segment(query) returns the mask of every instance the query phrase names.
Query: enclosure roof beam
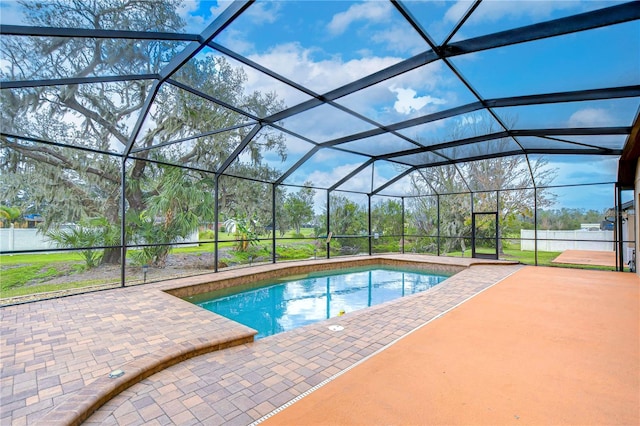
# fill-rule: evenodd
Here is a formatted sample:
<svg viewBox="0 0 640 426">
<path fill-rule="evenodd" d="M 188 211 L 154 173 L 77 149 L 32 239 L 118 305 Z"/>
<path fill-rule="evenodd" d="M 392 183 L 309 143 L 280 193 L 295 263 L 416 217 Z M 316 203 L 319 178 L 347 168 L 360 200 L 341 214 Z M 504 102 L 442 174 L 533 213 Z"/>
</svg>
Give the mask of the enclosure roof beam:
<svg viewBox="0 0 640 426">
<path fill-rule="evenodd" d="M 535 24 L 500 32 L 452 43 L 442 47 L 444 56 L 449 57 L 538 40 L 622 23 L 640 19 L 640 9 L 635 1 L 584 13 Z"/>
<path fill-rule="evenodd" d="M 594 148 L 572 149 L 560 149 L 556 148 L 548 149 L 543 149 L 534 148 L 530 149 L 526 149 L 526 154 L 536 154 L 551 155 L 555 154 L 572 155 L 607 155 L 618 156 L 622 153 L 622 149 L 600 149 Z"/>
<path fill-rule="evenodd" d="M 160 80 L 155 80 L 152 85 L 146 97 L 133 129 L 126 146 L 124 150 L 124 154 L 125 158 L 128 157 L 131 151 L 140 131 L 148 113 L 154 101 L 160 87 Z"/>
<path fill-rule="evenodd" d="M 370 165 L 375 161 L 374 159 L 370 158 L 370 159 L 345 176 L 333 185 L 327 189 L 330 191 L 333 191 L 356 175 Z"/>
<path fill-rule="evenodd" d="M 402 156 L 418 154 L 435 151 L 440 149 L 444 149 L 481 142 L 509 137 L 509 132 L 505 131 L 499 132 L 462 139 L 452 141 L 423 147 L 421 148 L 402 151 L 377 156 L 376 159 L 391 159 Z"/>
<path fill-rule="evenodd" d="M 484 101 L 485 106 L 491 108 L 522 106 L 538 104 L 544 104 L 570 102 L 599 100 L 625 98 L 640 96 L 640 85 L 631 85 L 616 87 L 560 92 L 522 96 L 488 99 Z"/>
<path fill-rule="evenodd" d="M 483 105 L 479 102 L 475 102 L 470 104 L 469 104 L 443 111 L 442 111 L 391 125 L 385 126 L 386 128 L 395 132 L 406 128 L 439 120 L 470 112 L 476 111 L 482 109 Z M 323 146 L 333 146 L 366 138 L 386 133 L 385 129 L 379 128 L 374 129 L 354 134 L 328 141 L 321 144 Z M 418 143 L 414 141 L 418 146 Z"/>
<path fill-rule="evenodd" d="M 177 143 L 186 142 L 200 138 L 214 135 L 250 126 L 257 124 L 256 122 L 249 122 L 210 131 L 175 140 L 165 142 L 154 145 L 149 147 L 145 147 L 131 150 L 131 154 L 133 154 L 149 150 L 163 147 L 172 145 Z"/>
<path fill-rule="evenodd" d="M 4 132 L 0 132 L 0 137 L 9 139 L 13 139 L 36 143 L 46 145 L 54 146 L 64 148 L 71 148 L 77 150 L 99 154 L 119 157 L 123 156 L 121 154 L 113 152 L 96 149 L 78 145 L 74 145 L 57 142 L 52 141 L 33 137 L 16 135 L 9 133 Z M 6 141 L 8 143 L 14 143 L 16 142 Z M 26 150 L 30 148 L 25 146 Z"/>
<path fill-rule="evenodd" d="M 482 0 L 475 0 L 473 4 L 469 8 L 465 14 L 461 17 L 459 21 L 442 44 L 445 45 L 449 43 L 449 42 L 455 35 L 464 24 L 471 16 L 480 4 L 481 4 Z"/>
<path fill-rule="evenodd" d="M 232 105 L 217 98 L 207 94 L 188 85 L 180 82 L 173 79 L 168 79 L 167 83 L 189 92 L 194 95 L 207 100 L 226 109 L 230 110 L 248 118 L 256 122 L 259 121 L 263 121 L 259 117 Z"/>
<path fill-rule="evenodd" d="M 595 11 L 505 31 L 465 40 L 440 47 L 440 57 L 434 50 L 429 50 L 363 78 L 333 90 L 311 100 L 275 114 L 266 119 L 272 123 L 307 110 L 318 105 L 320 101 L 332 101 L 425 65 L 442 58 L 453 56 L 546 38 L 634 20 L 640 18 L 640 11 L 632 2 Z M 477 2 L 467 13 L 467 17 L 478 6 Z"/>
<path fill-rule="evenodd" d="M 201 35 L 169 32 L 139 31 L 98 29 L 82 28 L 69 28 L 34 26 L 6 25 L 0 25 L 0 34 L 5 35 L 28 36 L 53 37 L 83 38 L 104 39 L 121 39 L 144 40 L 186 41 L 202 42 Z"/>
<path fill-rule="evenodd" d="M 393 184 L 411 173 L 415 170 L 416 170 L 416 167 L 409 167 L 404 171 L 399 174 L 372 191 L 371 195 L 377 195 L 377 194 Z"/>
<path fill-rule="evenodd" d="M 209 41 L 208 46 L 246 65 L 279 81 L 304 93 L 314 98 L 318 98 L 316 100 L 320 105 L 319 95 L 306 87 L 295 82 L 251 60 L 240 54 L 213 41 Z"/>
<path fill-rule="evenodd" d="M 516 155 L 521 155 L 524 153 L 518 149 L 517 150 L 503 151 L 503 152 L 487 154 L 466 157 L 456 158 L 455 160 L 421 164 L 423 165 L 413 166 L 419 168 L 427 168 L 447 165 L 451 165 L 452 161 L 457 164 L 466 162 L 483 160 L 506 157 Z M 568 154 L 573 155 L 611 155 L 615 156 L 620 154 L 623 150 L 611 150 L 587 149 L 574 150 L 560 149 L 526 149 L 525 154 L 541 154 L 548 155 L 559 154 L 564 155 Z"/>
<path fill-rule="evenodd" d="M 276 185 L 280 185 L 292 174 L 308 160 L 318 151 L 321 147 L 316 145 L 292 166 L 277 180 L 275 182 Z"/>
<path fill-rule="evenodd" d="M 388 130 L 397 131 L 424 124 L 480 110 L 488 106 L 492 108 L 534 105 L 539 104 L 569 102 L 633 97 L 640 96 L 640 85 L 564 92 L 558 92 L 536 95 L 498 98 L 474 102 L 401 122 L 385 126 Z M 382 128 L 374 129 L 350 135 L 322 143 L 323 146 L 333 146 L 386 133 Z"/>
<path fill-rule="evenodd" d="M 125 81 L 152 80 L 155 80 L 159 78 L 159 74 L 138 74 L 134 75 L 104 76 L 76 77 L 56 79 L 29 80 L 11 81 L 4 81 L 0 82 L 0 89 L 17 89 L 50 86 L 73 85 L 85 84 L 106 83 Z"/>
<path fill-rule="evenodd" d="M 223 174 L 226 170 L 237 158 L 262 128 L 262 124 L 256 124 L 248 134 L 244 138 L 234 151 L 224 162 L 216 172 L 217 176 Z"/>
<path fill-rule="evenodd" d="M 360 90 L 374 85 L 387 80 L 404 73 L 436 61 L 439 57 L 433 51 L 429 50 L 421 53 L 410 58 L 362 78 L 354 82 L 345 85 L 324 94 L 323 98 L 330 100 L 335 100 Z"/>
<path fill-rule="evenodd" d="M 530 129 L 510 130 L 509 133 L 514 136 L 550 136 L 554 135 L 558 136 L 569 135 L 628 135 L 631 131 L 631 126 L 614 126 L 612 127 L 601 127 L 579 128 L 559 128 L 537 129 Z"/>
<path fill-rule="evenodd" d="M 629 134 L 631 127 L 603 127 L 601 128 L 566 128 L 544 129 L 525 129 L 504 131 L 438 144 L 427 146 L 423 148 L 400 151 L 393 153 L 381 155 L 374 157 L 376 160 L 383 159 L 391 159 L 403 156 L 418 154 L 459 146 L 514 136 L 536 136 L 541 137 L 557 135 L 562 136 L 572 135 L 576 136 L 595 135 L 624 135 Z M 617 151 L 604 148 L 594 148 L 603 152 L 611 153 Z M 524 152 L 530 151 L 525 149 Z"/>
<path fill-rule="evenodd" d="M 138 136 L 146 117 L 157 94 L 161 84 L 171 77 L 174 73 L 202 50 L 206 44 L 222 31 L 245 10 L 247 9 L 254 0 L 235 0 L 201 33 L 199 42 L 193 42 L 179 53 L 171 59 L 169 63 L 163 67 L 159 74 L 159 79 L 155 81 L 145 101 L 137 121 L 132 131 L 131 135 L 124 152 L 125 156 L 128 156 Z"/>
<path fill-rule="evenodd" d="M 170 62 L 160 71 L 161 81 L 165 80 L 175 73 L 179 68 L 185 64 L 202 50 L 209 42 L 229 25 L 249 7 L 254 0 L 236 0 L 226 8 L 200 35 L 200 41 L 197 43 L 192 43 L 172 58 Z"/>
</svg>

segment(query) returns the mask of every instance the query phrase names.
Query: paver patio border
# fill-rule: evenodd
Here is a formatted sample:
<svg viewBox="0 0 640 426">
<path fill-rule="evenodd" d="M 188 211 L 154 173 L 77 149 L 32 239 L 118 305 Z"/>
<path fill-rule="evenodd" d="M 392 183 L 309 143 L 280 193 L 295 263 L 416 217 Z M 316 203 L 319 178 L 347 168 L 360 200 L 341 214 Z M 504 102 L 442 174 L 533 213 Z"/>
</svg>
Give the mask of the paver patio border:
<svg viewBox="0 0 640 426">
<path fill-rule="evenodd" d="M 113 379 L 102 376 L 87 384 L 80 389 L 65 396 L 63 401 L 57 404 L 37 420 L 42 424 L 62 423 L 67 424 L 79 424 L 114 396 L 133 385 L 161 370 L 192 357 L 231 346 L 252 341 L 255 330 L 247 329 L 238 335 L 236 328 L 235 336 L 222 336 L 205 338 L 199 336 L 174 344 L 172 348 L 163 347 L 163 354 L 155 354 L 153 350 L 122 365 L 122 369 L 128 371 L 125 376 Z M 227 271 L 209 275 L 184 278 L 170 281 L 129 288 L 131 292 L 170 292 L 183 295 L 192 292 L 199 292 L 211 286 L 210 282 L 217 282 L 216 286 L 232 284 L 236 284 L 242 281 L 254 280 L 257 273 L 269 273 L 273 275 L 286 275 L 322 269 L 337 268 L 375 264 L 400 265 L 414 265 L 435 264 L 448 269 L 463 269 L 475 264 L 505 264 L 505 262 L 485 261 L 456 258 L 442 258 L 420 255 L 412 255 L 398 256 L 373 256 L 283 263 L 272 265 L 263 265 L 243 270 Z M 114 289 L 105 291 L 116 292 L 121 289 Z"/>
</svg>

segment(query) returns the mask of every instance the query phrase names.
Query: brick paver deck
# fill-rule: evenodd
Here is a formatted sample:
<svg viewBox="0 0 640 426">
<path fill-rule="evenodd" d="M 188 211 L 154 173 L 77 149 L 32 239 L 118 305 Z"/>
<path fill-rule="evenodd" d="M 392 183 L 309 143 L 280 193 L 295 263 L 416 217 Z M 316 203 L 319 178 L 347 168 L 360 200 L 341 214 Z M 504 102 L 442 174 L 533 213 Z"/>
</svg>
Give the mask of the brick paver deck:
<svg viewBox="0 0 640 426">
<path fill-rule="evenodd" d="M 294 269 L 303 262 L 262 266 L 249 269 L 113 290 L 2 308 L 0 314 L 2 325 L 0 339 L 2 368 L 1 381 L 1 424 L 78 424 L 95 410 L 86 424 L 189 424 L 208 423 L 249 424 L 329 378 L 348 368 L 419 326 L 469 298 L 518 269 L 519 265 L 496 265 L 480 262 L 426 292 L 250 343 L 254 331 L 167 294 L 161 290 L 194 284 L 283 268 Z M 377 256 L 379 260 L 430 262 L 465 267 L 475 262 L 468 259 L 405 255 L 401 256 Z M 108 373 L 116 369 L 124 369 L 125 375 L 117 379 L 107 378 Z M 345 326 L 344 331 L 334 332 L 326 328 L 330 323 Z M 347 267 L 350 259 L 340 259 Z M 326 261 L 315 261 L 320 268 Z"/>
</svg>

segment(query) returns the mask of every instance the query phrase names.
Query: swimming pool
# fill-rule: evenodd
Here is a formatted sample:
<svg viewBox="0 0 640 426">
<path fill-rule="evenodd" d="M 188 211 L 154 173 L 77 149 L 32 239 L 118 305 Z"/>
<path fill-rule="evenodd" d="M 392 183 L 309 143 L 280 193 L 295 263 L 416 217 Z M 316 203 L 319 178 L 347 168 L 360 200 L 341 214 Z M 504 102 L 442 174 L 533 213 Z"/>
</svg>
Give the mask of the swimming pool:
<svg viewBox="0 0 640 426">
<path fill-rule="evenodd" d="M 347 268 L 338 272 L 329 271 L 286 277 L 277 280 L 265 281 L 215 291 L 185 298 L 190 302 L 252 328 L 258 331 L 257 339 L 351 312 L 429 289 L 452 275 L 447 273 L 379 267 L 363 268 Z"/>
</svg>

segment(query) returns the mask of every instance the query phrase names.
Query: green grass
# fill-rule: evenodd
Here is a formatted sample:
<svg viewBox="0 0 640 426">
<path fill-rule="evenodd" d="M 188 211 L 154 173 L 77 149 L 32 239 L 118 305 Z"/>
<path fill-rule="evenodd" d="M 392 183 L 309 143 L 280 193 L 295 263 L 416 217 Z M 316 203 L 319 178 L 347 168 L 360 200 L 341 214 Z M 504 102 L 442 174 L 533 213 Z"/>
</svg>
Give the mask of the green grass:
<svg viewBox="0 0 640 426">
<path fill-rule="evenodd" d="M 44 254 L 4 255 L 0 256 L 0 291 L 2 297 L 10 297 L 20 294 L 27 294 L 36 292 L 33 286 L 24 287 L 28 282 L 42 280 L 59 276 L 64 275 L 69 268 L 78 269 L 83 269 L 83 262 L 81 256 L 76 253 L 57 253 L 53 254 Z"/>
<path fill-rule="evenodd" d="M 84 270 L 84 261 L 79 252 L 59 252 L 51 253 L 4 255 L 0 256 L 0 297 L 4 298 L 36 293 L 76 288 L 107 283 L 107 280 L 90 280 L 79 282 L 70 282 L 62 284 L 49 284 L 45 283 L 26 286 L 26 284 L 45 280 L 49 278 L 71 274 L 76 270 Z M 280 238 L 291 238 L 295 235 L 294 231 L 287 232 L 284 237 L 276 234 L 278 258 L 284 260 L 303 259 L 313 257 L 315 250 L 315 240 L 312 236 L 313 230 L 308 228 L 302 230 L 302 234 L 309 237 L 303 240 L 284 240 Z M 538 265 L 569 267 L 587 269 L 612 270 L 607 267 L 585 265 L 561 265 L 550 263 L 562 252 L 538 252 Z M 502 258 L 512 260 L 531 265 L 535 264 L 535 252 L 505 248 Z M 215 249 L 215 244 L 211 242 L 204 242 L 194 246 L 180 246 L 175 248 L 170 252 L 185 254 L 212 253 Z M 264 240 L 252 246 L 252 252 L 259 252 L 270 253 L 272 243 L 271 236 L 261 236 Z M 246 263 L 249 254 L 232 251 L 228 254 L 240 263 Z M 229 248 L 235 246 L 235 241 L 219 242 L 218 248 Z M 234 239 L 234 235 L 220 231 L 219 239 Z M 462 257 L 462 252 L 458 251 L 442 254 L 447 256 Z M 464 251 L 464 257 L 471 258 L 471 249 Z"/>
<path fill-rule="evenodd" d="M 313 257 L 315 253 L 315 248 L 313 244 L 303 243 L 296 244 L 282 245 L 277 246 L 277 254 L 281 260 L 294 260 L 307 259 Z"/>
<path fill-rule="evenodd" d="M 82 262 L 83 260 L 79 252 L 59 252 L 57 253 L 24 254 L 10 255 L 5 254 L 0 256 L 0 266 L 4 266 L 24 264 L 45 264 L 57 262 Z"/>
<path fill-rule="evenodd" d="M 524 251 L 516 249 L 504 249 L 505 259 L 510 260 L 515 260 L 525 264 L 534 265 L 535 263 L 535 251 Z M 538 251 L 538 265 L 550 265 L 552 260 L 558 256 L 563 252 L 542 252 Z"/>
<path fill-rule="evenodd" d="M 62 284 L 48 284 L 44 282 L 41 284 L 25 285 L 30 282 L 36 282 L 65 275 L 71 272 L 85 270 L 84 261 L 79 252 L 59 252 L 57 253 L 50 253 L 7 255 L 0 256 L 0 297 L 7 298 L 43 292 L 47 292 L 88 286 L 94 284 L 97 280 L 77 282 L 70 282 Z"/>
<path fill-rule="evenodd" d="M 26 285 L 71 273 L 75 270 L 84 270 L 84 261 L 79 252 L 65 252 L 28 254 L 4 255 L 0 256 L 0 298 L 8 298 L 37 293 L 64 290 L 84 287 L 93 285 L 106 284 L 108 280 L 97 280 L 71 281 L 60 284 L 49 284 L 45 283 Z M 299 259 L 311 257 L 313 253 L 313 246 L 307 243 L 300 243 L 290 239 L 284 248 L 279 245 L 278 250 L 281 259 Z M 187 254 L 210 253 L 215 250 L 215 244 L 211 242 L 205 242 L 192 246 L 179 246 L 171 250 L 173 254 Z M 270 236 L 260 236 L 265 239 L 255 245 L 253 251 L 265 248 L 269 251 L 272 243 Z M 234 257 L 238 256 L 237 261 L 243 263 L 247 262 L 248 253 L 233 253 Z M 230 248 L 235 246 L 235 242 L 219 242 L 218 248 Z M 220 232 L 218 238 L 231 240 L 236 237 L 232 234 Z M 305 235 L 311 235 L 313 230 L 304 228 L 301 232 Z M 288 239 L 294 235 L 294 231 L 290 231 L 283 236 Z M 281 238 L 278 233 L 276 238 Z"/>
<path fill-rule="evenodd" d="M 21 266 L 5 269 L 0 272 L 0 275 L 2 279 L 2 283 L 0 284 L 0 288 L 3 292 L 12 287 L 21 286 L 32 280 L 42 276 L 41 272 L 42 268 L 41 264 L 32 264 L 34 265 Z M 45 270 L 49 270 L 53 268 L 48 268 Z"/>
</svg>

